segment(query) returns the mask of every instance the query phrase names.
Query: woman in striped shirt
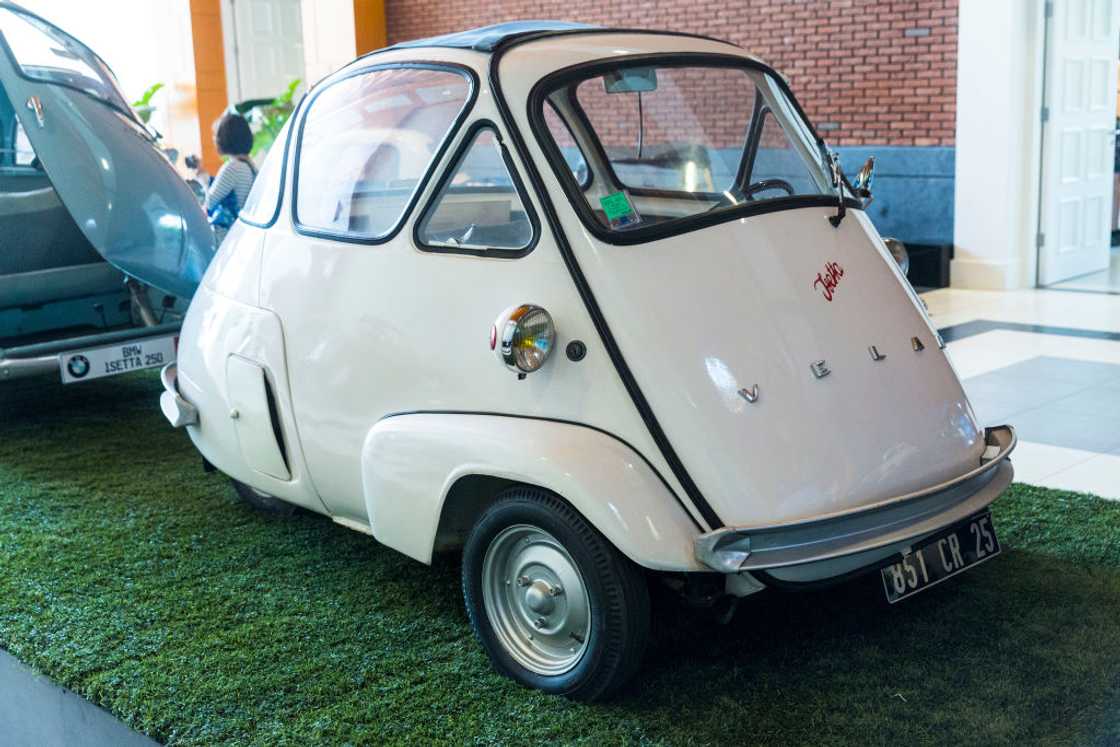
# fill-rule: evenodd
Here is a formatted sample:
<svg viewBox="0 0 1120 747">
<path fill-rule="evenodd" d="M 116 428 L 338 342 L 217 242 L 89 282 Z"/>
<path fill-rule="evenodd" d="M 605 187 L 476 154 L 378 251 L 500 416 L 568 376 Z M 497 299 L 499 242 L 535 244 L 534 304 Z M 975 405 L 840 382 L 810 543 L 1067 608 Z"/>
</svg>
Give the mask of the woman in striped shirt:
<svg viewBox="0 0 1120 747">
<path fill-rule="evenodd" d="M 235 113 L 227 113 L 214 124 L 214 140 L 219 154 L 227 158 L 206 191 L 205 208 L 217 235 L 219 243 L 233 223 L 246 201 L 256 176 L 257 171 L 249 156 L 253 146 L 253 135 L 245 118 Z"/>
</svg>

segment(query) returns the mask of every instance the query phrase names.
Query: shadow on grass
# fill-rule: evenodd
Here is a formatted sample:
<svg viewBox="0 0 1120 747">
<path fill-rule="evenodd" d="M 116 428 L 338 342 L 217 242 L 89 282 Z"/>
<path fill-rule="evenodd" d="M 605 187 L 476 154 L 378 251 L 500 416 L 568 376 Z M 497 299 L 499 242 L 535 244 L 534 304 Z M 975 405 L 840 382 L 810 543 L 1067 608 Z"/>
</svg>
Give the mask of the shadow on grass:
<svg viewBox="0 0 1120 747">
<path fill-rule="evenodd" d="M 995 521 L 1007 549 L 1002 557 L 894 607 L 886 604 L 876 576 L 827 591 L 801 594 L 762 593 L 746 600 L 727 627 L 663 599 L 656 607 L 656 633 L 645 664 L 633 686 L 614 702 L 588 706 L 530 692 L 494 675 L 471 635 L 461 604 L 457 561 L 446 557 L 429 569 L 311 513 L 280 521 L 243 508 L 220 475 L 204 475 L 188 439 L 165 425 L 155 404 L 159 381 L 147 374 L 71 387 L 25 382 L 0 394 L 0 645 L 154 737 L 178 743 L 330 741 L 667 743 L 789 742 L 1102 742 L 1115 733 L 1120 665 L 1120 507 L 1094 499 L 1018 486 L 996 504 Z"/>
</svg>

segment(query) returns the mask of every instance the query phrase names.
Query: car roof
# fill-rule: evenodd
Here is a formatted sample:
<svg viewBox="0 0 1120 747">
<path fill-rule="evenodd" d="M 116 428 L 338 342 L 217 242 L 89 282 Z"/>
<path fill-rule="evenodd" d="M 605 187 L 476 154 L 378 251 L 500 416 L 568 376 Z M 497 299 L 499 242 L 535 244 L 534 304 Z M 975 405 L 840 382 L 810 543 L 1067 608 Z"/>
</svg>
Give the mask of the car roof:
<svg viewBox="0 0 1120 747">
<path fill-rule="evenodd" d="M 508 41 L 516 39 L 538 38 L 582 32 L 606 32 L 647 34 L 690 37 L 726 43 L 721 40 L 706 36 L 681 32 L 657 31 L 607 27 L 581 23 L 556 20 L 523 20 L 496 24 L 443 35 L 401 42 L 373 53 L 395 50 L 435 47 L 462 49 L 491 54 Z"/>
<path fill-rule="evenodd" d="M 444 47 L 466 49 L 489 53 L 494 51 L 500 44 L 514 37 L 545 32 L 556 32 L 602 28 L 593 25 L 555 20 L 524 20 L 496 24 L 448 34 L 403 42 L 393 45 L 387 49 L 404 49 L 422 47 Z"/>
</svg>

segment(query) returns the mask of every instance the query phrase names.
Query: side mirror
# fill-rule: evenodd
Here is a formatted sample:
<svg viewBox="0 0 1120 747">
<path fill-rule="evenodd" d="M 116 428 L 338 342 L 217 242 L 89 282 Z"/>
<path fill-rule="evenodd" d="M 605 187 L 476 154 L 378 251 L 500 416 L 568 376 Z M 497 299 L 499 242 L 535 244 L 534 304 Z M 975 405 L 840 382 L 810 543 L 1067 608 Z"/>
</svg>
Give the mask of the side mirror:
<svg viewBox="0 0 1120 747">
<path fill-rule="evenodd" d="M 897 239 L 892 237 L 885 237 L 883 240 L 888 250 L 899 267 L 903 275 L 907 277 L 910 267 L 910 260 L 908 251 L 904 243 Z"/>
<path fill-rule="evenodd" d="M 870 204 L 872 197 L 872 193 L 871 188 L 874 177 L 875 158 L 871 156 L 866 161 L 857 174 L 853 184 L 854 189 L 859 197 L 864 200 L 864 206 Z"/>
</svg>

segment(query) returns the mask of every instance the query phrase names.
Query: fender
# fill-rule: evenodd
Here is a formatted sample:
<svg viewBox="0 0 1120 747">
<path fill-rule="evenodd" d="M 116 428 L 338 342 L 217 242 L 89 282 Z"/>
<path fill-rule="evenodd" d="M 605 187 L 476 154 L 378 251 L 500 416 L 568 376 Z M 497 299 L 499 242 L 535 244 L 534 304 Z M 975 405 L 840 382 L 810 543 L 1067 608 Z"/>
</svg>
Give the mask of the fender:
<svg viewBox="0 0 1120 747">
<path fill-rule="evenodd" d="M 314 487 L 304 461 L 294 417 L 286 366 L 283 331 L 279 317 L 273 312 L 218 294 L 205 281 L 194 295 L 180 335 L 186 340 L 207 340 L 205 345 L 192 344 L 179 347 L 176 378 L 178 394 L 197 410 L 198 422 L 187 426 L 188 435 L 202 456 L 224 474 L 289 502 L 323 514 L 329 513 Z M 264 376 L 272 389 L 281 442 L 286 450 L 287 464 L 270 459 L 268 453 L 278 446 L 265 394 Z M 245 411 L 234 420 L 231 410 Z"/>
<path fill-rule="evenodd" d="M 369 432 L 363 444 L 361 463 L 364 497 L 374 537 L 382 543 L 425 563 L 430 563 L 444 504 L 454 483 L 463 477 L 480 475 L 522 482 L 548 489 L 563 497 L 622 553 L 641 566 L 662 571 L 705 571 L 694 556 L 693 541 L 700 532 L 660 477 L 639 454 L 623 441 L 589 426 L 525 417 L 481 414 L 415 413 L 390 416 L 378 422 Z"/>
</svg>

